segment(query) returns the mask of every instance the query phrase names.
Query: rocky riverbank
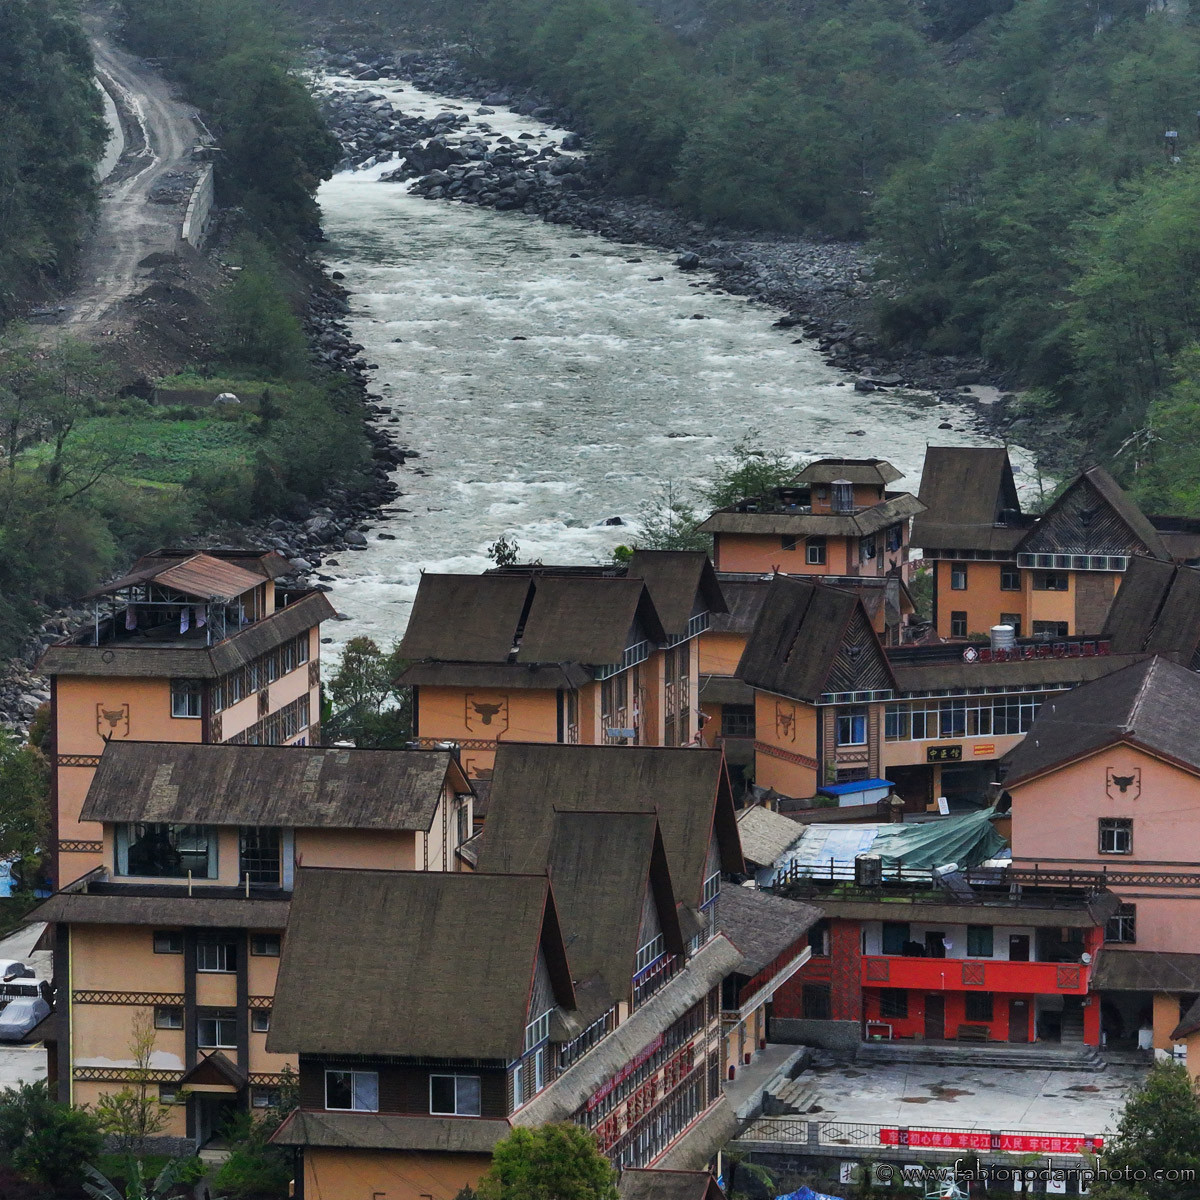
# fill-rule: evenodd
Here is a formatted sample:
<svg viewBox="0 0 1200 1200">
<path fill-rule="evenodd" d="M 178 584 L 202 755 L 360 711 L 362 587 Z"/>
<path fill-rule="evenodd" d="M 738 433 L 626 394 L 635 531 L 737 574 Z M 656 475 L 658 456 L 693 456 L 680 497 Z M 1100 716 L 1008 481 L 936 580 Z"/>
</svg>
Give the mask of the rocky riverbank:
<svg viewBox="0 0 1200 1200">
<path fill-rule="evenodd" d="M 429 118 L 404 112 L 378 91 L 334 87 L 323 97 L 326 114 L 346 153 L 345 165 L 357 167 L 395 162 L 384 182 L 410 182 L 412 191 L 433 200 L 449 200 L 522 213 L 622 242 L 666 248 L 675 254 L 678 269 L 705 272 L 704 285 L 748 297 L 786 313 L 776 324 L 797 330 L 797 341 L 813 339 L 831 364 L 848 371 L 859 391 L 906 387 L 926 390 L 969 407 L 977 420 L 999 433 L 1015 427 L 1005 379 L 982 360 L 932 354 L 884 345 L 876 330 L 875 305 L 893 286 L 876 277 L 875 263 L 861 244 L 735 230 L 694 221 L 652 200 L 619 194 L 612 187 L 601 158 L 589 155 L 585 136 L 573 131 L 556 141 L 523 134 L 524 140 L 486 136 L 486 117 L 501 108 L 572 130 L 574 117 L 531 89 L 514 89 L 477 75 L 450 55 L 434 52 L 385 54 L 318 50 L 315 65 L 330 75 L 350 77 L 363 84 L 392 80 L 465 102 Z"/>
</svg>

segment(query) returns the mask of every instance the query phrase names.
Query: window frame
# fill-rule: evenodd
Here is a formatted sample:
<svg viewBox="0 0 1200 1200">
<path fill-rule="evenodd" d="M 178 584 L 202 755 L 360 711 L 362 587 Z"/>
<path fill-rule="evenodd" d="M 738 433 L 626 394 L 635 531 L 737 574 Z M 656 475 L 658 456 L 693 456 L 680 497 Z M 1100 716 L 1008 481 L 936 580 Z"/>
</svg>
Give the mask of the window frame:
<svg viewBox="0 0 1200 1200">
<path fill-rule="evenodd" d="M 960 561 L 952 561 L 950 571 L 950 587 L 952 591 L 968 591 L 968 563 Z"/>
<path fill-rule="evenodd" d="M 196 1045 L 198 1049 L 238 1049 L 237 1033 L 238 1019 L 236 1010 L 227 1008 L 198 1009 L 195 1020 L 196 1030 Z M 206 1022 L 212 1022 L 214 1039 L 211 1043 L 204 1041 L 202 1030 Z M 221 1041 L 222 1036 L 231 1037 L 230 1041 Z M 231 1036 L 227 1029 L 232 1030 Z"/>
<path fill-rule="evenodd" d="M 1000 568 L 1000 575 L 999 590 L 1003 591 L 1016 592 L 1022 591 L 1020 569 L 1016 563 L 1001 563 Z"/>
<path fill-rule="evenodd" d="M 1034 570 L 1032 580 L 1032 590 L 1039 591 L 1070 592 L 1070 571 L 1060 570 L 1051 570 Z"/>
<path fill-rule="evenodd" d="M 195 969 L 198 974 L 233 974 L 237 973 L 238 944 L 236 940 L 215 936 L 203 936 L 197 939 L 195 946 Z M 214 966 L 202 965 L 202 951 L 217 950 L 216 960 L 224 965 Z"/>
<path fill-rule="evenodd" d="M 250 1031 L 254 1033 L 266 1033 L 270 1031 L 272 1008 L 256 1008 L 250 1010 Z"/>
<path fill-rule="evenodd" d="M 155 930 L 152 934 L 152 951 L 156 954 L 184 954 L 184 949 L 183 931 L 179 930 Z"/>
<path fill-rule="evenodd" d="M 868 745 L 869 737 L 869 728 L 868 724 L 869 710 L 866 705 L 853 705 L 837 709 L 835 716 L 835 747 L 855 747 Z M 843 737 L 843 722 L 847 722 L 848 739 Z M 861 722 L 861 738 L 857 733 Z"/>
<path fill-rule="evenodd" d="M 1022 629 L 1022 619 L 1021 614 L 1015 613 L 1005 613 L 1001 612 L 998 624 L 1007 625 L 1013 628 L 1014 638 L 1020 638 Z"/>
<path fill-rule="evenodd" d="M 1137 905 L 1122 903 L 1116 912 L 1106 921 L 1104 933 L 1104 943 L 1134 945 L 1137 941 L 1136 931 Z"/>
<path fill-rule="evenodd" d="M 282 887 L 284 846 L 283 830 L 277 826 L 241 826 L 238 831 L 238 873 L 239 883 L 245 883 L 248 878 L 251 887 Z M 273 842 L 274 856 L 270 856 Z"/>
<path fill-rule="evenodd" d="M 203 697 L 204 683 L 202 679 L 182 677 L 170 679 L 170 711 L 172 719 L 203 719 Z"/>
<path fill-rule="evenodd" d="M 797 549 L 798 543 L 798 539 L 796 535 L 780 534 L 781 546 L 781 550 L 785 552 L 793 552 Z"/>
<path fill-rule="evenodd" d="M 814 535 L 805 539 L 805 565 L 827 565 L 827 538 L 822 535 Z"/>
<path fill-rule="evenodd" d="M 801 1009 L 804 1020 L 832 1020 L 831 985 L 826 982 L 802 983 L 801 998 Z"/>
<path fill-rule="evenodd" d="M 964 1017 L 967 1022 L 974 1023 L 992 1023 L 995 1019 L 995 1002 L 994 993 L 987 991 L 966 991 L 964 995 Z M 986 1015 L 972 1015 L 972 1006 L 986 1010 Z"/>
<path fill-rule="evenodd" d="M 968 636 L 969 625 L 968 620 L 968 612 L 965 610 L 952 610 L 950 614 L 950 637 L 955 637 L 964 638 Z"/>
<path fill-rule="evenodd" d="M 339 1112 L 379 1112 L 379 1072 L 375 1070 L 360 1070 L 352 1068 L 334 1068 L 326 1067 L 324 1073 L 324 1081 L 323 1098 L 325 1110 Z M 331 1075 L 349 1076 L 350 1106 L 337 1106 L 329 1104 L 329 1084 Z M 356 1102 L 360 1096 L 356 1081 L 359 1076 L 374 1078 L 374 1107 L 359 1106 Z"/>
<path fill-rule="evenodd" d="M 478 1075 L 439 1072 L 430 1074 L 428 1087 L 429 1109 L 430 1115 L 480 1117 L 482 1113 L 482 1077 Z M 434 1108 L 434 1084 L 435 1080 L 452 1080 L 454 1089 L 454 1111 Z M 461 1105 L 460 1081 L 464 1082 L 473 1081 L 475 1085 L 475 1112 L 462 1110 Z"/>
<path fill-rule="evenodd" d="M 995 953 L 994 940 L 994 925 L 968 924 L 966 939 L 967 944 L 966 953 L 967 958 L 993 958 Z M 986 934 L 986 950 L 972 949 L 972 939 L 974 934 L 978 940 L 981 934 Z"/>
<path fill-rule="evenodd" d="M 1098 853 L 1107 856 L 1128 856 L 1133 854 L 1133 818 L 1105 817 L 1098 820 Z M 1123 832 L 1126 836 L 1124 849 L 1105 849 L 1105 834 L 1115 835 Z M 1116 841 L 1114 836 L 1114 846 Z"/>
<path fill-rule="evenodd" d="M 250 939 L 250 955 L 257 957 L 272 957 L 277 958 L 281 956 L 282 935 L 277 933 L 252 933 Z M 264 948 L 273 944 L 274 949 Z"/>
<path fill-rule="evenodd" d="M 879 1010 L 881 1020 L 892 1020 L 907 1019 L 909 1015 L 908 990 L 901 988 L 881 988 L 879 995 Z"/>
<path fill-rule="evenodd" d="M 216 826 L 195 823 L 134 821 L 117 823 L 115 830 L 114 874 L 120 877 L 135 878 L 184 880 L 188 878 L 212 880 L 219 878 L 219 838 Z M 151 830 L 167 830 L 166 836 L 171 852 L 181 857 L 180 865 L 176 873 L 133 871 L 130 867 L 130 852 L 145 840 L 158 835 Z M 202 831 L 204 839 L 204 874 L 184 868 L 182 857 L 184 852 L 198 859 L 199 851 L 180 851 L 178 846 L 183 837 L 183 831 Z M 191 834 L 195 839 L 199 840 L 200 834 Z"/>
<path fill-rule="evenodd" d="M 180 1005 L 155 1005 L 153 1012 L 153 1025 L 155 1029 L 170 1030 L 183 1030 L 185 1022 L 184 1006 Z"/>
</svg>

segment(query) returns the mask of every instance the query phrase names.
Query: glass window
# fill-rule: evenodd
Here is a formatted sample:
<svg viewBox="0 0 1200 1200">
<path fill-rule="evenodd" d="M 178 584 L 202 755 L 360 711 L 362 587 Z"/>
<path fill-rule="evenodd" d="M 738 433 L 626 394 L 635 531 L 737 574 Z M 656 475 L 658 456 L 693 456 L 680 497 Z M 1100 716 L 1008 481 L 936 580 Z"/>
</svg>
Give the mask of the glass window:
<svg viewBox="0 0 1200 1200">
<path fill-rule="evenodd" d="M 637 951 L 635 962 L 635 973 L 640 972 L 663 956 L 665 949 L 665 941 L 663 935 L 659 934 Z"/>
<path fill-rule="evenodd" d="M 883 922 L 882 929 L 882 952 L 886 955 L 901 955 L 904 951 L 904 945 L 911 940 L 909 922 Z"/>
<path fill-rule="evenodd" d="M 183 936 L 181 931 L 155 931 L 153 935 L 153 952 L 160 954 L 183 954 Z"/>
<path fill-rule="evenodd" d="M 1136 904 L 1121 904 L 1116 914 L 1108 919 L 1105 930 L 1105 942 L 1136 944 Z"/>
<path fill-rule="evenodd" d="M 815 536 L 806 539 L 806 564 L 811 565 L 825 565 L 827 560 L 827 543 L 825 537 Z"/>
<path fill-rule="evenodd" d="M 832 485 L 832 507 L 834 511 L 844 513 L 854 511 L 853 484 L 843 481 L 834 481 Z"/>
<path fill-rule="evenodd" d="M 479 1076 L 469 1075 L 430 1075 L 430 1113 L 436 1115 L 479 1116 L 481 1111 L 481 1080 Z"/>
<path fill-rule="evenodd" d="M 234 973 L 237 967 L 237 946 L 234 942 L 212 938 L 202 938 L 196 945 L 197 971 L 204 973 Z"/>
<path fill-rule="evenodd" d="M 784 551 L 795 551 L 797 547 L 797 539 L 795 535 L 786 535 L 781 535 L 781 549 Z"/>
<path fill-rule="evenodd" d="M 182 1006 L 156 1006 L 154 1010 L 154 1027 L 162 1029 L 182 1029 L 184 1019 Z"/>
<path fill-rule="evenodd" d="M 215 829 L 209 826 L 156 823 L 129 823 L 116 826 L 116 873 L 120 875 L 177 878 L 217 878 L 217 839 Z"/>
<path fill-rule="evenodd" d="M 967 992 L 964 998 L 964 1009 L 966 1020 L 974 1022 L 989 1022 L 993 1020 L 993 994 L 988 992 Z"/>
<path fill-rule="evenodd" d="M 276 1108 L 280 1107 L 281 1099 L 280 1091 L 277 1089 L 261 1087 L 253 1087 L 251 1091 L 251 1107 L 257 1109 Z"/>
<path fill-rule="evenodd" d="M 251 940 L 251 954 L 257 956 L 279 957 L 281 950 L 281 934 L 253 934 Z"/>
<path fill-rule="evenodd" d="M 167 1104 L 175 1104 L 179 1102 L 178 1091 L 178 1085 L 173 1083 L 167 1084 L 158 1084 L 158 1096 L 160 1103 Z"/>
<path fill-rule="evenodd" d="M 513 1082 L 513 1103 L 514 1109 L 521 1107 L 524 1102 L 524 1060 L 521 1060 L 513 1070 L 512 1078 Z M 431 1092 L 431 1111 L 433 1101 Z"/>
<path fill-rule="evenodd" d="M 721 721 L 721 736 L 728 738 L 746 738 L 755 736 L 755 710 L 753 705 L 736 705 L 728 704 L 722 706 Z"/>
<path fill-rule="evenodd" d="M 856 706 L 839 710 L 837 717 L 836 734 L 838 746 L 863 745 L 867 744 L 867 710 L 865 706 Z"/>
<path fill-rule="evenodd" d="M 1105 818 L 1099 820 L 1099 854 L 1132 854 L 1132 819 Z"/>
<path fill-rule="evenodd" d="M 829 953 L 829 923 L 828 919 L 822 919 L 811 927 L 808 934 L 808 941 L 814 957 L 827 957 Z"/>
<path fill-rule="evenodd" d="M 966 563 L 953 563 L 951 567 L 951 586 L 952 590 L 967 590 L 967 575 L 968 569 Z"/>
<path fill-rule="evenodd" d="M 886 532 L 886 549 L 890 552 L 898 550 L 902 547 L 903 541 L 903 527 L 900 525 L 895 525 L 888 528 Z"/>
<path fill-rule="evenodd" d="M 270 1030 L 271 1009 L 253 1009 L 251 1012 L 251 1028 L 252 1032 L 265 1033 Z"/>
<path fill-rule="evenodd" d="M 1069 573 L 1062 571 L 1034 571 L 1032 579 L 1032 586 L 1034 590 L 1069 591 Z"/>
<path fill-rule="evenodd" d="M 343 1070 L 325 1070 L 326 1108 L 334 1110 L 378 1112 L 379 1080 L 377 1071 Z"/>
<path fill-rule="evenodd" d="M 875 558 L 877 552 L 875 535 L 870 535 L 860 539 L 859 544 L 859 556 L 860 562 L 865 562 Z"/>
<path fill-rule="evenodd" d="M 908 992 L 903 989 L 882 989 L 880 993 L 880 1017 L 886 1019 L 895 1019 L 908 1018 Z"/>
<path fill-rule="evenodd" d="M 203 684 L 201 680 L 193 679 L 173 679 L 171 683 L 171 715 L 175 718 L 200 718 L 202 714 L 202 704 Z"/>
<path fill-rule="evenodd" d="M 1065 621 L 1033 621 L 1032 632 L 1035 637 L 1059 637 L 1064 638 L 1069 636 L 1069 623 Z"/>
<path fill-rule="evenodd" d="M 281 882 L 281 838 L 279 829 L 270 827 L 243 827 L 240 832 L 240 880 L 258 886 L 278 887 Z"/>
<path fill-rule="evenodd" d="M 950 629 L 950 637 L 966 637 L 968 632 L 968 624 L 966 611 L 957 610 L 951 612 Z"/>
<path fill-rule="evenodd" d="M 1000 572 L 1000 589 L 1008 591 L 1021 591 L 1021 583 L 1019 569 L 1015 563 L 1006 563 L 1001 565 Z"/>
<path fill-rule="evenodd" d="M 228 1048 L 237 1048 L 236 1015 L 233 1010 L 209 1010 L 199 1014 L 197 1018 L 197 1046 L 205 1049 Z"/>
<path fill-rule="evenodd" d="M 1015 637 L 1019 638 L 1021 635 L 1022 619 L 1020 614 L 1012 613 L 1001 613 L 999 623 L 1005 625 L 1012 627 Z"/>
<path fill-rule="evenodd" d="M 993 927 L 984 925 L 969 925 L 967 931 L 967 957 L 992 957 L 994 950 Z"/>
</svg>

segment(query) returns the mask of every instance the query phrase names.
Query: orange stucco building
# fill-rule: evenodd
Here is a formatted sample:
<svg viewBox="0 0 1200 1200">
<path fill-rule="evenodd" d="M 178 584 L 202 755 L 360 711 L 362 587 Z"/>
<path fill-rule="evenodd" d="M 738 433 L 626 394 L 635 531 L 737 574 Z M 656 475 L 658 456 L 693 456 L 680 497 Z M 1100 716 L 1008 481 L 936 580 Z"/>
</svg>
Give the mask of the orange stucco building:
<svg viewBox="0 0 1200 1200">
<path fill-rule="evenodd" d="M 473 793 L 455 758 L 448 751 L 390 751 L 112 741 L 105 748 L 84 805 L 83 819 L 102 831 L 102 862 L 35 910 L 29 919 L 49 922 L 55 931 L 56 1012 L 45 1022 L 60 1099 L 86 1105 L 140 1077 L 131 1044 L 138 1026 L 150 1025 L 154 1039 L 146 1069 L 152 1093 L 170 1105 L 163 1135 L 192 1150 L 208 1141 L 231 1111 L 273 1104 L 284 1067 L 296 1068 L 296 1057 L 267 1050 L 278 965 L 298 866 L 448 872 L 461 869 L 458 847 L 470 835 Z"/>
<path fill-rule="evenodd" d="M 130 573 L 92 594 L 93 622 L 74 638 L 49 646 L 39 667 L 51 680 L 51 732 L 53 877 L 61 887 L 99 864 L 103 849 L 99 827 L 79 815 L 105 744 L 117 741 L 165 741 L 185 743 L 311 744 L 319 741 L 319 624 L 333 613 L 321 592 L 283 592 L 274 581 L 293 568 L 275 552 L 217 550 L 203 553 L 162 550 L 138 560 Z"/>
</svg>

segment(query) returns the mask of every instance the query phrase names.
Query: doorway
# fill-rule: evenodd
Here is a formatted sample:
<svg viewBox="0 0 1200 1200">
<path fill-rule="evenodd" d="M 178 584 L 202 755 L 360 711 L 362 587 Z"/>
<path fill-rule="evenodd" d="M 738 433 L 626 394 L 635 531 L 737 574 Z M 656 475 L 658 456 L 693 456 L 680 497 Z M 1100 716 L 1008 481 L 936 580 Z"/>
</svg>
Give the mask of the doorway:
<svg viewBox="0 0 1200 1200">
<path fill-rule="evenodd" d="M 228 1094 L 195 1093 L 191 1101 L 195 1106 L 195 1129 L 197 1150 L 219 1139 L 228 1122 L 240 1110 L 236 1097 Z"/>
<path fill-rule="evenodd" d="M 1029 962 L 1030 958 L 1030 939 L 1028 935 L 1022 934 L 1010 934 L 1009 939 L 1009 961 Z"/>
<path fill-rule="evenodd" d="M 1029 1043 L 1029 1000 L 1012 998 L 1009 1002 L 1008 1011 L 1008 1039 L 1010 1043 Z"/>
<path fill-rule="evenodd" d="M 926 1041 L 939 1041 L 945 1039 L 945 1005 L 944 996 L 940 994 L 926 994 L 924 1004 L 924 1036 Z"/>
</svg>

